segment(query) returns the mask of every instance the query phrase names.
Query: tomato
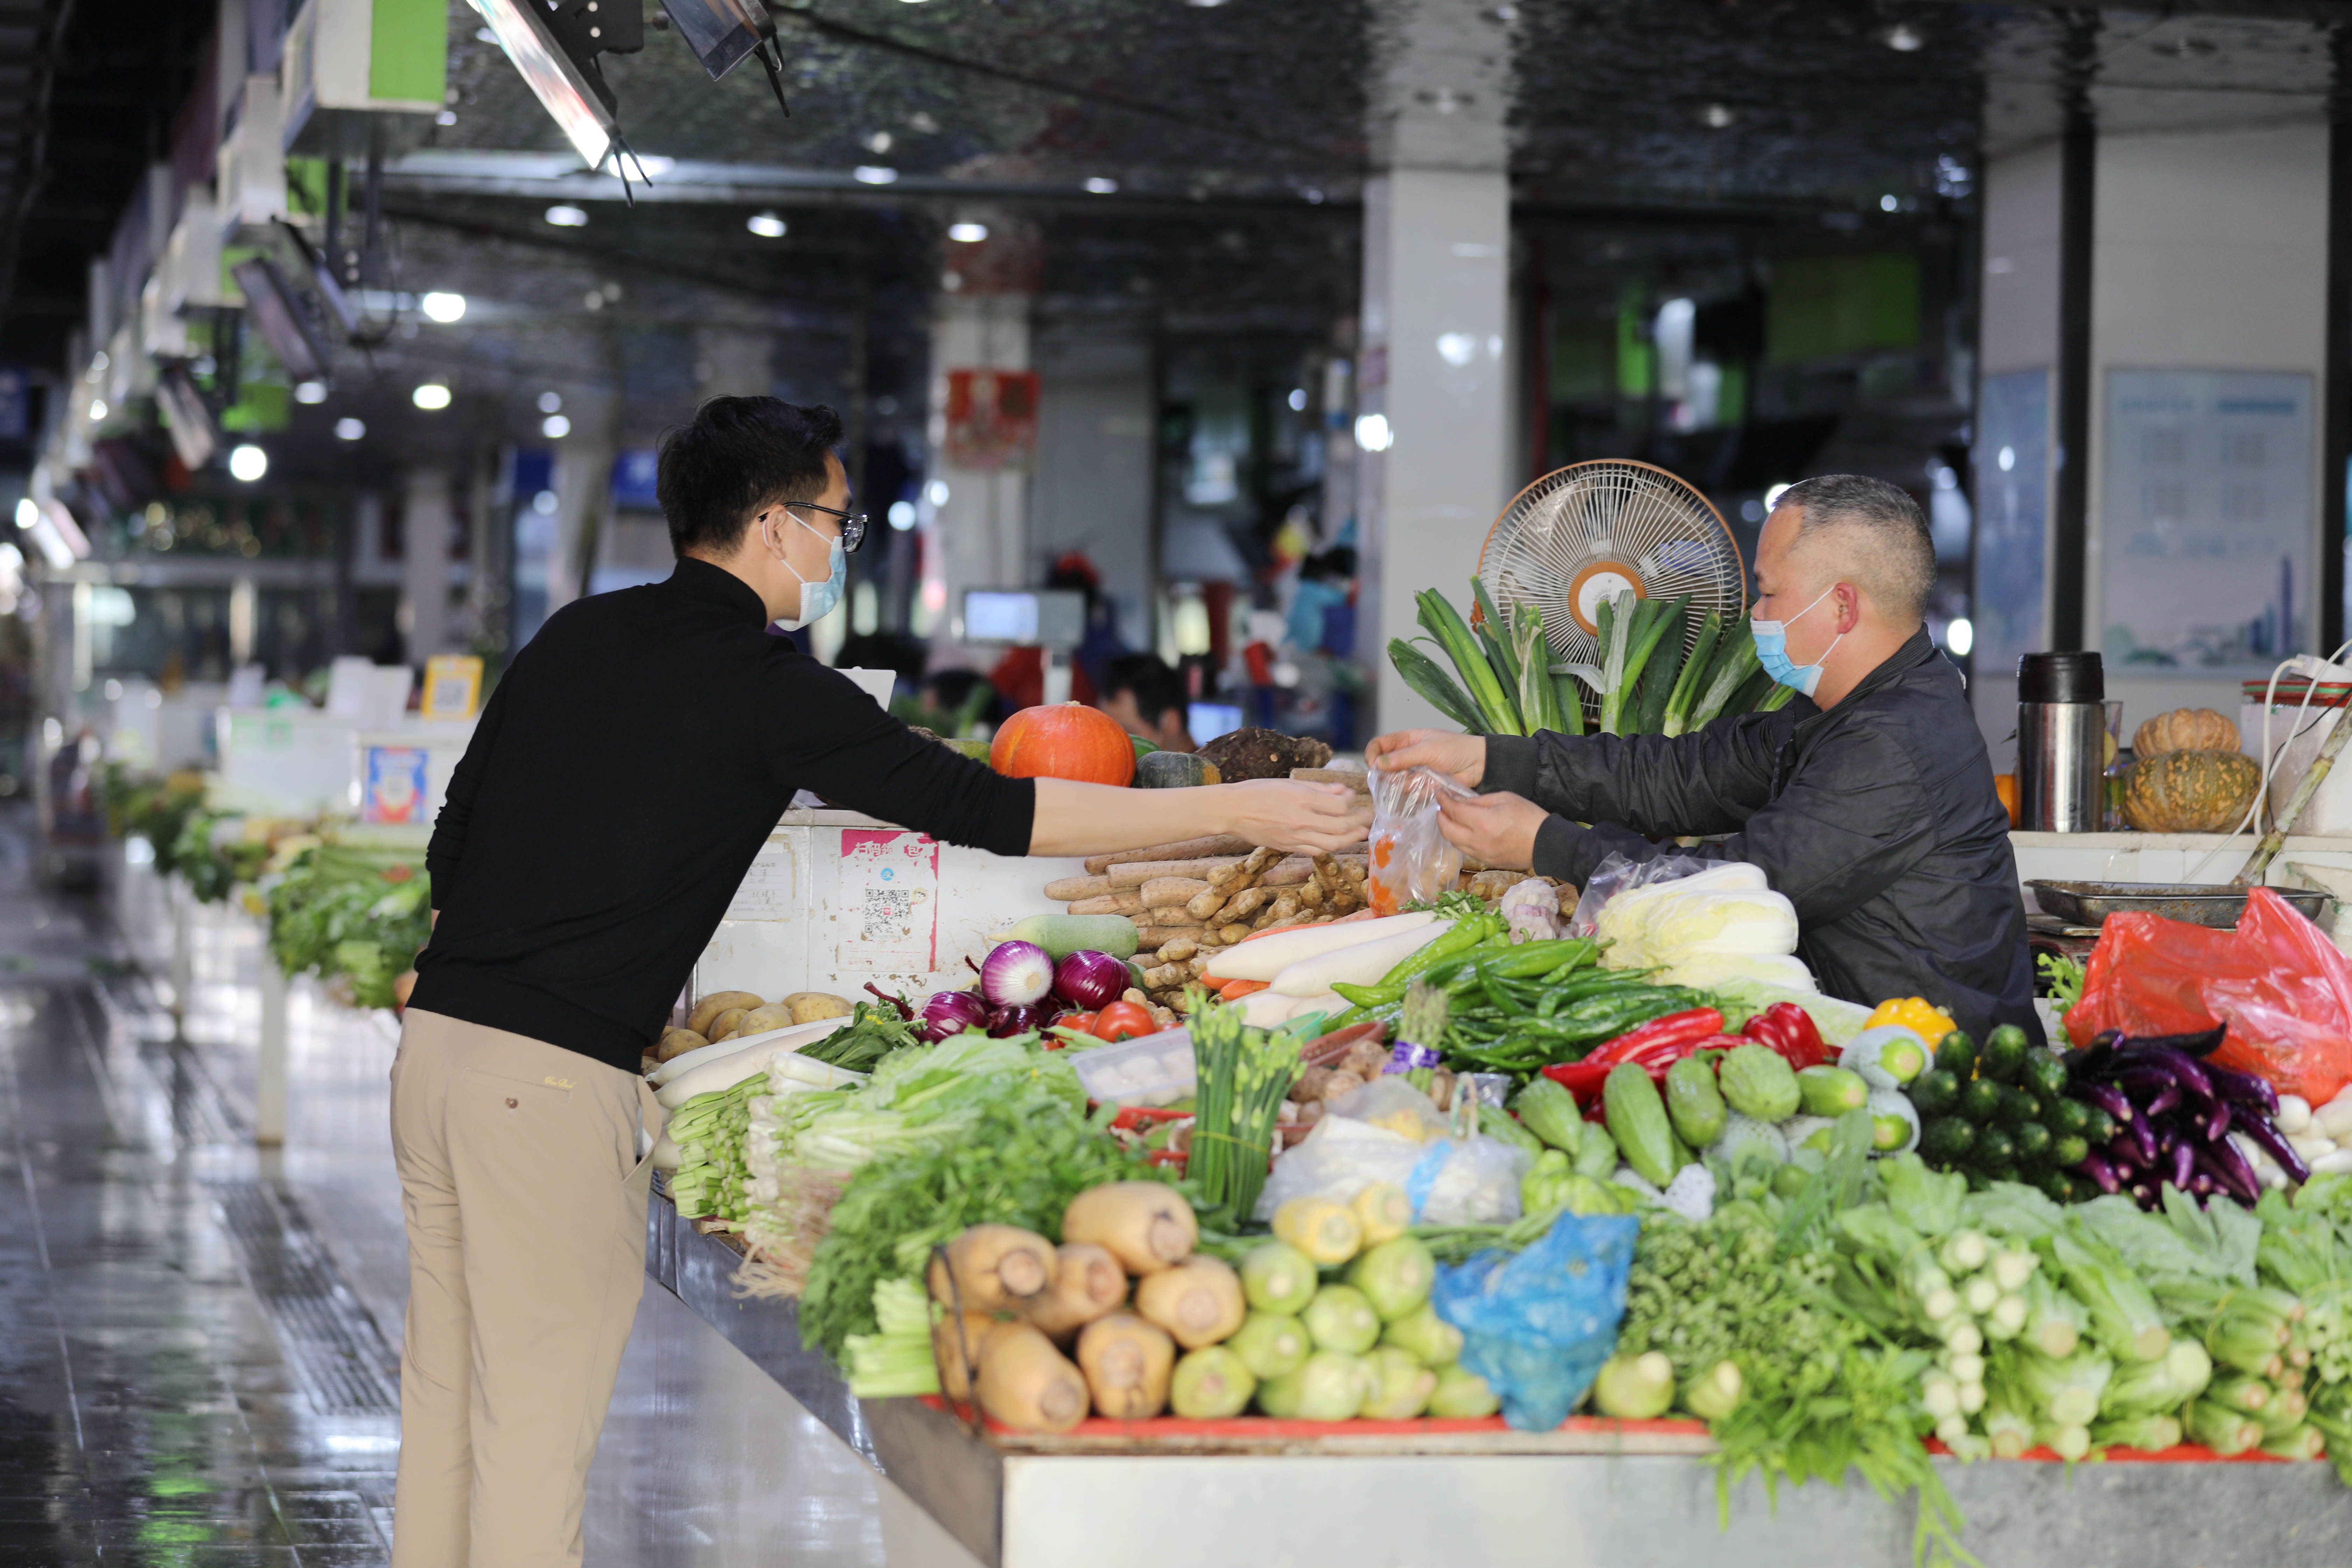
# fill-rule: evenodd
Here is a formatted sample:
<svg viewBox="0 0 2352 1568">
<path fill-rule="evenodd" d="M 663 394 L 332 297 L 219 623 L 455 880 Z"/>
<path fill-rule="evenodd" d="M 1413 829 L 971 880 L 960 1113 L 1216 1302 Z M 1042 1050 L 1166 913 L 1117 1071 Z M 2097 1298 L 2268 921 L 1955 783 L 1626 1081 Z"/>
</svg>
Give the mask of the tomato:
<svg viewBox="0 0 2352 1568">
<path fill-rule="evenodd" d="M 1157 1033 L 1157 1025 L 1149 1010 L 1139 1004 L 1120 1000 L 1108 1005 L 1095 1015 L 1089 1032 L 1108 1043 Z"/>
<path fill-rule="evenodd" d="M 1073 1010 L 1061 1014 L 1046 1030 L 1044 1044 L 1045 1049 L 1053 1050 L 1064 1048 L 1069 1035 L 1092 1035 L 1097 1015 L 1087 1012 Z"/>
</svg>

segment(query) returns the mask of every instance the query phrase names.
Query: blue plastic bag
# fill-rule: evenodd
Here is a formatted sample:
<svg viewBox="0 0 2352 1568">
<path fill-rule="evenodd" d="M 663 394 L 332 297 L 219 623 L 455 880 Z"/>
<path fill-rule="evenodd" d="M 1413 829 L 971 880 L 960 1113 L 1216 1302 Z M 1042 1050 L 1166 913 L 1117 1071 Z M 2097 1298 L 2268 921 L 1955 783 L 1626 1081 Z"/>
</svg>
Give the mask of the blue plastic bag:
<svg viewBox="0 0 2352 1568">
<path fill-rule="evenodd" d="M 1640 1222 L 1627 1215 L 1580 1215 L 1564 1212 L 1545 1237 L 1513 1258 L 1493 1251 L 1439 1271 L 1433 1296 L 1437 1315 L 1465 1333 L 1462 1364 L 1483 1378 L 1501 1398 L 1506 1422 L 1520 1430 L 1547 1431 L 1558 1427 L 1587 1392 L 1615 1347 Z"/>
</svg>

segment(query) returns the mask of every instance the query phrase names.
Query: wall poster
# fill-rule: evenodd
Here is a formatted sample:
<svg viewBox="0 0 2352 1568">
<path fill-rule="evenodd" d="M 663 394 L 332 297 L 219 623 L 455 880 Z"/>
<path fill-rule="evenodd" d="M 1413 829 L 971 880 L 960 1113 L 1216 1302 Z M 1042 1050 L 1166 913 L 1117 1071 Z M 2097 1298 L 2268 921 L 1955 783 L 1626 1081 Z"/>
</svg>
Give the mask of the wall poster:
<svg viewBox="0 0 2352 1568">
<path fill-rule="evenodd" d="M 2107 372 L 2101 532 L 2105 660 L 2109 670 L 2174 669 L 2231 676 L 2260 674 L 2309 644 L 2312 625 L 2314 380 L 2308 374 L 2114 369 Z"/>
</svg>

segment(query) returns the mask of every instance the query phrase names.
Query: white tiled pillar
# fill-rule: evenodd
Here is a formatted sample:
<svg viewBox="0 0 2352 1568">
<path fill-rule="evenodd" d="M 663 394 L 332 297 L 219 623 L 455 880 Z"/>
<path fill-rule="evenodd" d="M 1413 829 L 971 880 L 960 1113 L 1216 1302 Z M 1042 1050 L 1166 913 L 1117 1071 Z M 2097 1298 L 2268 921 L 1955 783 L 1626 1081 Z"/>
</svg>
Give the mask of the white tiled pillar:
<svg viewBox="0 0 2352 1568">
<path fill-rule="evenodd" d="M 1380 7 L 1385 45 L 1372 85 L 1370 133 L 1378 172 L 1365 185 L 1363 285 L 1357 407 L 1357 512 L 1362 545 L 1359 648 L 1377 676 L 1372 725 L 1381 731 L 1423 724 L 1453 727 L 1402 683 L 1385 654 L 1390 637 L 1415 636 L 1413 595 L 1433 585 L 1464 605 L 1483 537 L 1510 495 L 1511 406 L 1508 343 L 1510 257 L 1507 116 L 1512 82 L 1508 24 L 1475 0 L 1388 0 Z"/>
</svg>

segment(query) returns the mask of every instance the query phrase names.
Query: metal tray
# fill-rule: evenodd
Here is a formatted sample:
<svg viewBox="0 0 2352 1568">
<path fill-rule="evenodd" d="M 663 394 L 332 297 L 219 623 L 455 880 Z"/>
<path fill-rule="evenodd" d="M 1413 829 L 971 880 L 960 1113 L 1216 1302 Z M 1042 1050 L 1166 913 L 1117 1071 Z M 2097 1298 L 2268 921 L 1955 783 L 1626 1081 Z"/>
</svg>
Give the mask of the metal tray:
<svg viewBox="0 0 2352 1568">
<path fill-rule="evenodd" d="M 2243 913 L 2248 890 L 2225 884 L 2171 884 L 2031 879 L 2025 884 L 2033 889 L 2041 910 L 2084 926 L 2096 926 L 2113 912 L 2150 912 L 2187 923 L 2215 928 L 2233 927 Z M 2322 892 L 2273 887 L 2272 890 L 2306 917 L 2316 920 L 2331 900 Z"/>
</svg>

